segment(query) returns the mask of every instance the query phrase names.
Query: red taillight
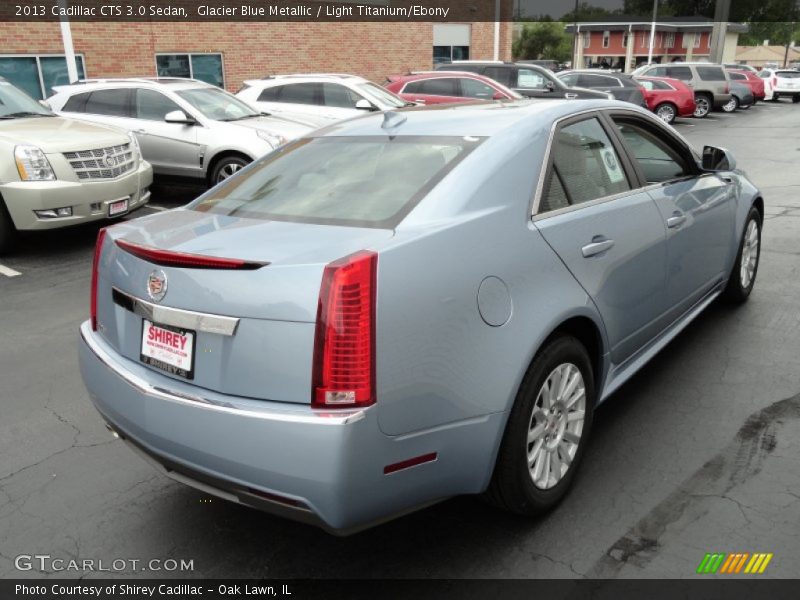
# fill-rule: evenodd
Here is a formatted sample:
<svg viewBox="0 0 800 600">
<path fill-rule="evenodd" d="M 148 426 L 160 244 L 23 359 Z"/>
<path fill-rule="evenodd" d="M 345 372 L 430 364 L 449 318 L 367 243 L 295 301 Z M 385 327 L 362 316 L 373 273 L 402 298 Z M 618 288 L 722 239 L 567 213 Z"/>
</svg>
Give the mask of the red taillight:
<svg viewBox="0 0 800 600">
<path fill-rule="evenodd" d="M 316 324 L 312 386 L 312 405 L 318 408 L 352 407 L 367 406 L 375 403 L 375 315 L 377 254 L 369 251 L 362 251 L 328 264 L 323 274 Z"/>
<path fill-rule="evenodd" d="M 90 315 L 92 330 L 97 331 L 97 297 L 98 275 L 99 264 L 107 229 L 103 228 L 98 231 L 92 266 L 91 284 L 90 293 Z"/>
<path fill-rule="evenodd" d="M 773 77 L 772 80 L 772 86 L 775 87 L 777 86 L 777 77 Z"/>
<path fill-rule="evenodd" d="M 250 262 L 239 259 L 224 258 L 164 250 L 140 245 L 117 239 L 116 244 L 126 251 L 138 257 L 158 265 L 183 268 L 251 270 L 259 268 L 268 264 L 263 262 Z"/>
</svg>

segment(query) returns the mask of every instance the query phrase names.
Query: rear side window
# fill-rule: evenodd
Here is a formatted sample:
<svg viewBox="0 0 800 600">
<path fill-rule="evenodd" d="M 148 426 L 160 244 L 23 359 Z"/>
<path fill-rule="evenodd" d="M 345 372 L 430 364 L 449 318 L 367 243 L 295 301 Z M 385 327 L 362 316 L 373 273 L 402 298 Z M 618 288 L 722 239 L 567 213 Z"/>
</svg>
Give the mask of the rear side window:
<svg viewBox="0 0 800 600">
<path fill-rule="evenodd" d="M 512 78 L 512 69 L 501 67 L 487 67 L 482 74 L 506 86 L 515 87 Z"/>
<path fill-rule="evenodd" d="M 747 80 L 747 78 L 745 75 L 737 73 L 729 73 L 729 75 L 730 79 L 735 80 L 741 81 L 742 80 Z"/>
<path fill-rule="evenodd" d="M 667 68 L 664 66 L 657 66 L 659 67 L 654 67 L 646 71 L 647 76 L 656 76 L 661 77 L 666 76 L 667 72 Z"/>
<path fill-rule="evenodd" d="M 279 98 L 279 102 L 302 104 L 319 104 L 319 99 L 318 88 L 320 84 L 312 83 L 298 83 L 284 86 L 280 91 Z"/>
<path fill-rule="evenodd" d="M 275 86 L 263 89 L 258 96 L 257 101 L 277 101 L 279 96 L 280 91 L 283 86 Z"/>
<path fill-rule="evenodd" d="M 666 76 L 672 78 L 677 79 L 683 81 L 691 81 L 693 78 L 693 74 L 690 67 L 683 66 L 667 66 L 666 69 Z"/>
<path fill-rule="evenodd" d="M 328 137 L 300 139 L 270 154 L 244 173 L 219 186 L 188 206 L 192 209 L 203 212 L 259 219 L 361 227 L 394 228 L 417 203 L 449 172 L 482 142 L 483 138 L 468 137 L 396 136 L 366 136 L 362 137 Z"/>
<path fill-rule="evenodd" d="M 758 73 L 758 76 L 763 79 L 767 79 L 772 75 L 768 72 L 763 70 Z"/>
<path fill-rule="evenodd" d="M 543 75 L 536 71 L 529 69 L 520 68 L 518 74 L 518 87 L 530 89 L 543 89 L 547 81 Z"/>
<path fill-rule="evenodd" d="M 725 72 L 721 67 L 705 66 L 696 67 L 699 78 L 705 81 L 725 81 L 726 79 Z"/>
<path fill-rule="evenodd" d="M 555 137 L 552 149 L 552 170 L 546 192 L 540 206 L 540 213 L 582 203 L 624 192 L 631 189 L 618 155 L 606 133 L 596 118 L 592 118 L 562 127 Z"/>
<path fill-rule="evenodd" d="M 130 110 L 129 106 L 131 91 L 130 89 L 109 89 L 94 91 L 90 93 L 85 106 L 84 112 L 91 114 L 113 116 L 126 117 L 130 116 Z"/>
<path fill-rule="evenodd" d="M 462 96 L 477 99 L 491 100 L 495 93 L 494 88 L 480 81 L 466 78 L 461 78 L 461 84 Z"/>
<path fill-rule="evenodd" d="M 454 78 L 439 78 L 420 81 L 411 82 L 405 87 L 405 93 L 417 93 L 429 95 L 450 96 L 459 96 L 458 80 Z"/>
<path fill-rule="evenodd" d="M 73 112 L 84 112 L 86 103 L 90 93 L 82 93 L 71 96 L 67 101 L 63 107 L 62 111 Z"/>
<path fill-rule="evenodd" d="M 581 73 L 578 80 L 578 85 L 582 87 L 602 87 L 606 88 L 613 87 L 622 87 L 622 86 L 619 80 L 615 78 L 601 75 Z"/>
</svg>

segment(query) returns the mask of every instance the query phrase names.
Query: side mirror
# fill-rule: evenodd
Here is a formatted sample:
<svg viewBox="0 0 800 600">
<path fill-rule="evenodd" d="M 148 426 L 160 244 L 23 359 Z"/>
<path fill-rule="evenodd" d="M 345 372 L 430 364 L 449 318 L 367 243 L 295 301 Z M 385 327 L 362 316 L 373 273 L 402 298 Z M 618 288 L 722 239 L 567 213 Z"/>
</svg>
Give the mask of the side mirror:
<svg viewBox="0 0 800 600">
<path fill-rule="evenodd" d="M 551 91 L 555 90 L 555 83 L 551 81 L 547 81 L 544 86 L 544 89 Z"/>
<path fill-rule="evenodd" d="M 727 149 L 710 146 L 704 146 L 702 156 L 702 169 L 709 171 L 728 171 L 736 168 L 736 162 L 733 156 Z"/>
<path fill-rule="evenodd" d="M 362 98 L 356 102 L 355 107 L 356 109 L 360 110 L 373 111 L 377 110 L 373 104 L 367 100 Z"/>
<path fill-rule="evenodd" d="M 502 93 L 498 91 L 499 92 L 495 92 L 492 97 L 493 100 L 501 100 L 506 99 L 506 96 Z"/>
<path fill-rule="evenodd" d="M 164 122 L 171 123 L 187 125 L 195 125 L 196 121 L 194 118 L 187 115 L 181 110 L 177 110 L 167 113 L 164 117 Z"/>
<path fill-rule="evenodd" d="M 46 108 L 50 109 L 50 107 L 46 100 L 41 99 L 43 100 L 38 100 L 38 103 L 42 106 Z"/>
</svg>

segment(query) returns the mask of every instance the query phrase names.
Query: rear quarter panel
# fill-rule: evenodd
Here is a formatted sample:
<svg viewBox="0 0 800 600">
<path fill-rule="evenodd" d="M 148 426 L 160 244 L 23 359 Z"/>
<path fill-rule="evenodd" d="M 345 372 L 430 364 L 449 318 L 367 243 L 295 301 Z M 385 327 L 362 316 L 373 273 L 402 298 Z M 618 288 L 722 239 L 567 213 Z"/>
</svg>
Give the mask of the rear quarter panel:
<svg viewBox="0 0 800 600">
<path fill-rule="evenodd" d="M 377 321 L 377 391 L 380 429 L 388 435 L 409 434 L 510 409 L 522 379 L 540 345 L 556 326 L 571 316 L 585 315 L 599 323 L 589 298 L 530 222 L 530 205 L 549 128 L 531 132 L 522 130 L 504 137 L 505 144 L 492 138 L 460 165 L 415 209 L 398 229 L 393 245 L 381 250 L 378 271 Z M 489 276 L 501 279 L 508 291 L 507 300 L 501 296 L 496 303 L 500 314 L 511 304 L 507 323 L 492 327 L 483 320 L 477 301 L 481 282 Z M 474 440 L 494 452 L 498 439 Z"/>
</svg>

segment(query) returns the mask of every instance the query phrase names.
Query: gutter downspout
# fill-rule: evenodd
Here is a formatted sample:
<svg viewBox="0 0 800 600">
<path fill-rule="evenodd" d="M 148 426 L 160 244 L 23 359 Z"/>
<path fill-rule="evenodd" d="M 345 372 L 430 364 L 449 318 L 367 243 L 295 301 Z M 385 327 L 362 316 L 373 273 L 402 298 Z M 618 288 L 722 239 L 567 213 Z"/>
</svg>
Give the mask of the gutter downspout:
<svg viewBox="0 0 800 600">
<path fill-rule="evenodd" d="M 653 12 L 651 26 L 649 45 L 648 55 L 648 59 L 647 63 L 650 64 L 652 63 L 656 25 L 658 2 L 658 0 L 654 0 L 653 5 Z"/>
<path fill-rule="evenodd" d="M 493 60 L 499 60 L 500 50 L 500 27 L 501 5 L 501 0 L 495 0 L 495 12 L 494 35 Z"/>
</svg>

